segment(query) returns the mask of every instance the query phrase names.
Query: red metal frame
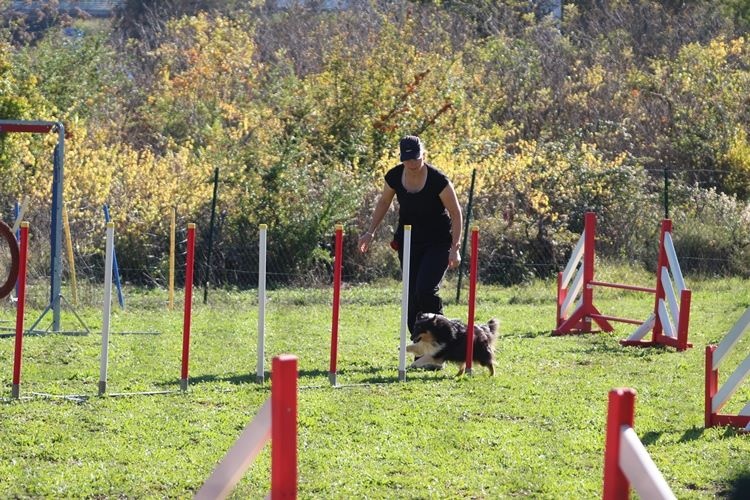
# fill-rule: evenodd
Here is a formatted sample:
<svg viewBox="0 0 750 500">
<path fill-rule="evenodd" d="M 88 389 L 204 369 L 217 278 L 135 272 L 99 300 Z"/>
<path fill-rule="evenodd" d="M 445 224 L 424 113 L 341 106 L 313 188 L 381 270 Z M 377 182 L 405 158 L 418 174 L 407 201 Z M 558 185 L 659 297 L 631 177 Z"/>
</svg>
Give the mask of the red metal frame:
<svg viewBox="0 0 750 500">
<path fill-rule="evenodd" d="M 340 301 L 340 294 L 342 267 L 343 251 L 343 226 L 337 225 L 335 229 L 335 239 L 333 303 L 332 320 L 329 377 L 332 385 L 336 385 L 337 361 L 338 333 L 339 327 Z"/>
<path fill-rule="evenodd" d="M 466 358 L 465 360 L 466 366 L 465 371 L 470 374 L 472 370 L 474 328 L 475 318 L 476 285 L 477 279 L 478 257 L 478 237 L 479 231 L 477 227 L 473 227 L 471 237 L 470 277 L 469 288 L 468 310 L 467 333 Z"/>
<path fill-rule="evenodd" d="M 195 223 L 189 223 L 187 233 L 187 253 L 186 268 L 183 329 L 182 363 L 181 370 L 181 388 L 183 391 L 187 390 L 189 365 L 191 322 L 194 268 L 195 227 Z"/>
<path fill-rule="evenodd" d="M 603 500 L 628 500 L 630 496 L 630 485 L 625 475 L 619 466 L 621 427 L 625 426 L 634 427 L 634 409 L 636 393 L 633 389 L 624 388 L 610 390 L 608 397 L 608 413 L 607 417 L 604 466 Z"/>
</svg>

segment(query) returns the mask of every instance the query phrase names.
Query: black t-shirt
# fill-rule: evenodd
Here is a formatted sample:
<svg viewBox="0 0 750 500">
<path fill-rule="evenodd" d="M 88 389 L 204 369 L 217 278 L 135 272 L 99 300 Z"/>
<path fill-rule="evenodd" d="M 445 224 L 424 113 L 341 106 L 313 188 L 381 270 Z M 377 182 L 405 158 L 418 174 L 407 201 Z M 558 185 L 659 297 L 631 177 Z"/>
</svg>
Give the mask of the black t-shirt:
<svg viewBox="0 0 750 500">
<path fill-rule="evenodd" d="M 413 193 L 407 192 L 403 185 L 402 178 L 404 170 L 403 164 L 399 164 L 387 172 L 385 176 L 386 183 L 395 191 L 399 206 L 399 223 L 395 238 L 399 243 L 403 243 L 403 225 L 412 225 L 412 243 L 420 245 L 438 243 L 451 244 L 451 223 L 449 215 L 439 195 L 448 184 L 449 180 L 443 173 L 429 164 L 425 164 L 427 171 L 427 178 L 424 186 L 420 191 Z"/>
</svg>

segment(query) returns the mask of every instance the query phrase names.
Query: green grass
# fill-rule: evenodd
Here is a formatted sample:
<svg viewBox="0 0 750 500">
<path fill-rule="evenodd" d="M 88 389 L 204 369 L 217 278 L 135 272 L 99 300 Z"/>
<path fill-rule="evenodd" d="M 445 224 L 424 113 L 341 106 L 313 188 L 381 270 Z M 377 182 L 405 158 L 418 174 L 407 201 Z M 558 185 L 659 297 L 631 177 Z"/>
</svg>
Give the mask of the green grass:
<svg viewBox="0 0 750 500">
<path fill-rule="evenodd" d="M 750 304 L 749 280 L 687 280 L 694 293 L 689 350 L 624 348 L 617 343 L 635 328 L 618 323 L 615 333 L 553 337 L 555 302 L 552 282 L 512 288 L 478 287 L 477 320 L 501 319 L 497 377 L 489 378 L 480 366 L 471 377 L 455 378 L 455 366 L 440 372 L 408 372 L 406 383 L 398 382 L 400 293 L 398 285 L 346 287 L 342 294 L 338 389 L 328 384 L 331 290 L 271 290 L 267 309 L 266 370 L 274 354 L 293 353 L 299 357 L 299 493 L 301 498 L 503 498 L 523 496 L 552 499 L 601 497 L 607 392 L 624 385 L 637 390 L 635 430 L 678 498 L 743 497 L 750 491 L 750 442 L 747 436 L 730 428 L 703 429 L 704 346 L 721 340 Z M 79 310 L 92 332 L 89 336 L 48 335 L 25 338 L 21 401 L 10 401 L 13 339 L 0 339 L 0 378 L 6 399 L 0 405 L 0 498 L 53 497 L 187 498 L 193 495 L 270 394 L 270 381 L 256 385 L 257 299 L 255 292 L 212 292 L 207 307 L 195 295 L 189 389 L 187 394 L 116 397 L 96 397 L 99 369 L 101 314 L 93 305 Z M 126 289 L 127 311 L 113 310 L 108 386 L 111 393 L 176 390 L 179 385 L 182 325 L 181 306 L 168 313 L 165 292 Z M 653 306 L 648 296 L 626 292 L 597 290 L 595 301 L 603 313 L 646 319 Z M 268 492 L 270 454 L 267 446 L 235 489 L 234 498 L 259 498 Z M 652 285 L 650 275 L 614 266 L 600 269 L 598 279 Z M 742 340 L 723 370 L 722 382 L 750 350 L 750 340 Z M 742 386 L 723 411 L 736 414 L 750 398 L 750 390 Z M 466 305 L 449 301 L 447 315 L 466 319 Z M 35 319 L 43 302 L 36 301 L 26 318 Z M 65 313 L 62 327 L 77 327 L 75 318 Z M 3 305 L 0 318 L 13 320 L 13 310 Z M 455 298 L 455 287 L 447 286 L 443 296 Z M 71 394 L 86 396 L 75 401 L 58 397 Z"/>
</svg>

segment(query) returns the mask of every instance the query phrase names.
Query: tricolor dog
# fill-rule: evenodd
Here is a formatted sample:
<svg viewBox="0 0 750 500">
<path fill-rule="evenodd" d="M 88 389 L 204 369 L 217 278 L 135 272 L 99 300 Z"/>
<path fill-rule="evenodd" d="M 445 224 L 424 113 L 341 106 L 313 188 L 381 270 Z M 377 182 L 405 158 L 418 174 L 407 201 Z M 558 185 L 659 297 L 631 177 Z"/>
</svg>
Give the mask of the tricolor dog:
<svg viewBox="0 0 750 500">
<path fill-rule="evenodd" d="M 411 368 L 416 368 L 431 365 L 439 365 L 446 361 L 460 363 L 459 376 L 464 373 L 466 366 L 466 356 L 467 326 L 456 320 L 451 320 L 439 314 L 424 313 L 417 316 L 411 337 L 413 344 L 407 346 L 406 351 L 418 356 L 412 364 Z M 473 361 L 487 368 L 493 377 L 495 370 L 494 366 L 495 360 L 494 351 L 498 328 L 498 323 L 497 319 L 492 319 L 485 325 L 475 325 L 473 340 Z"/>
</svg>

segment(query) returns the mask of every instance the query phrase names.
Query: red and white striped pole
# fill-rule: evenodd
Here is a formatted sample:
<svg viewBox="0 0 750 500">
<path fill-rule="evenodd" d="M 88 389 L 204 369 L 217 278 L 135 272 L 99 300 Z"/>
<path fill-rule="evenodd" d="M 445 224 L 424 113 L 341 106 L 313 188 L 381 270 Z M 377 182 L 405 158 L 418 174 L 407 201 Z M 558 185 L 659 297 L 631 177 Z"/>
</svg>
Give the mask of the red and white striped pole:
<svg viewBox="0 0 750 500">
<path fill-rule="evenodd" d="M 465 373 L 472 374 L 473 347 L 475 316 L 476 288 L 478 260 L 478 227 L 475 226 L 472 228 L 471 239 L 470 273 L 469 288 L 468 311 L 467 334 L 466 357 L 466 366 Z"/>
<path fill-rule="evenodd" d="M 271 499 L 292 498 L 297 498 L 297 356 L 285 354 L 274 357 L 272 361 L 272 388 L 271 461 Z"/>
<path fill-rule="evenodd" d="M 17 399 L 20 395 L 20 381 L 22 354 L 25 303 L 26 287 L 27 260 L 29 223 L 25 221 L 20 223 L 19 267 L 17 281 L 17 305 L 15 339 L 14 359 L 12 383 L 12 397 Z"/>
<path fill-rule="evenodd" d="M 331 385 L 336 386 L 337 366 L 338 334 L 340 305 L 340 295 L 343 247 L 343 225 L 337 224 L 335 227 L 335 248 L 334 261 L 333 304 L 332 319 L 331 340 L 329 378 Z"/>
<path fill-rule="evenodd" d="M 188 376 L 190 341 L 191 316 L 192 306 L 193 281 L 194 259 L 195 233 L 195 224 L 189 222 L 187 236 L 187 252 L 184 307 L 183 330 L 182 362 L 180 386 L 182 391 L 186 391 L 188 386 Z"/>
<path fill-rule="evenodd" d="M 603 500 L 628 500 L 630 488 L 629 482 L 619 464 L 621 440 L 621 430 L 622 426 L 634 427 L 634 408 L 636 392 L 632 389 L 624 388 L 610 390 L 608 398 L 608 412 L 606 430 L 604 473 Z"/>
</svg>

